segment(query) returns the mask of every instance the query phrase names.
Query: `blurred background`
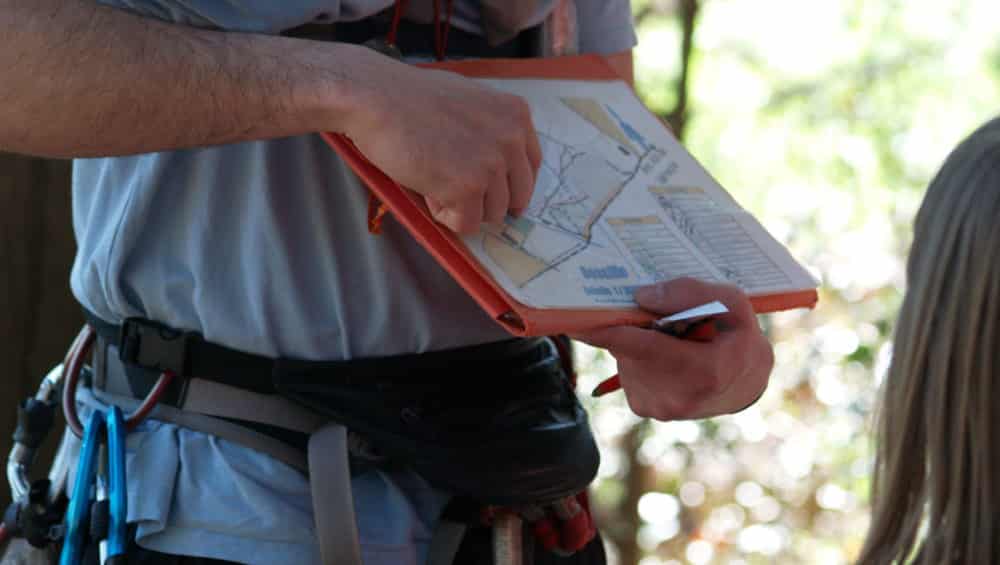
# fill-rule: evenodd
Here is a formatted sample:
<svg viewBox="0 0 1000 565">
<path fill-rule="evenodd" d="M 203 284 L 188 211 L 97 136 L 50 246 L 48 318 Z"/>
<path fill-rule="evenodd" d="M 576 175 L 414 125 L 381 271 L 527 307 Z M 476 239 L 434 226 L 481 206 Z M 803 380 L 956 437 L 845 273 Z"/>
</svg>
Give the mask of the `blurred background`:
<svg viewBox="0 0 1000 565">
<path fill-rule="evenodd" d="M 895 314 L 901 300 L 912 221 L 926 185 L 952 146 L 1000 109 L 1000 35 L 996 34 L 1000 5 L 991 1 L 731 0 L 633 0 L 640 40 L 636 53 L 637 87 L 648 105 L 671 122 L 676 133 L 706 168 L 822 281 L 818 308 L 760 317 L 775 345 L 776 365 L 768 391 L 755 406 L 737 415 L 698 422 L 655 423 L 631 417 L 621 393 L 589 403 L 604 455 L 596 495 L 599 517 L 617 563 L 622 565 L 850 563 L 866 534 L 871 458 L 871 412 L 880 379 L 886 368 Z M 614 371 L 613 360 L 598 351 L 579 347 L 583 392 Z"/>
<path fill-rule="evenodd" d="M 858 550 L 866 528 L 871 456 L 871 408 L 887 362 L 894 318 L 904 287 L 904 267 L 911 223 L 926 184 L 949 150 L 966 134 L 997 112 L 1000 68 L 999 4 L 986 0 L 923 1 L 801 0 L 633 0 L 640 41 L 636 54 L 637 86 L 648 105 L 671 122 L 676 133 L 709 171 L 822 281 L 820 304 L 814 311 L 797 311 L 761 317 L 776 349 L 776 366 L 769 389 L 755 406 L 737 415 L 696 422 L 654 423 L 632 417 L 620 393 L 587 402 L 604 452 L 594 500 L 613 562 L 620 565 L 849 563 Z M 0 385 L 0 453 L 7 453 L 15 401 L 33 392 L 44 372 L 61 357 L 82 321 L 67 287 L 72 255 L 67 163 L 0 155 L 0 257 L 6 274 L 0 281 L 0 352 L 7 361 Z M 612 360 L 600 351 L 582 346 L 577 349 L 584 393 L 615 371 Z M 6 506 L 6 488 L 0 490 L 0 503 Z"/>
</svg>

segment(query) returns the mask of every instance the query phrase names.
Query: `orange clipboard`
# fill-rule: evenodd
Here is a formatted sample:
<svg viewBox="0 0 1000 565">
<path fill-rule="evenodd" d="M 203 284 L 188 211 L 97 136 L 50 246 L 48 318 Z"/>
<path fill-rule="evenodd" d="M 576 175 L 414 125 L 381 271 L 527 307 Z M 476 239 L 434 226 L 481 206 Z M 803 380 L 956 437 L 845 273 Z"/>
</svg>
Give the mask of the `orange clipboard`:
<svg viewBox="0 0 1000 565">
<path fill-rule="evenodd" d="M 514 299 L 479 262 L 458 236 L 433 220 L 421 197 L 397 183 L 371 163 L 345 135 L 328 132 L 321 135 L 365 183 L 374 195 L 388 210 L 489 315 L 514 336 L 536 336 L 575 332 L 616 325 L 645 325 L 658 317 L 640 309 L 559 309 L 530 307 Z M 593 54 L 542 59 L 496 59 L 431 63 L 420 65 L 478 78 L 520 78 L 607 81 L 616 81 L 622 79 L 602 57 Z M 814 288 L 779 294 L 751 295 L 750 300 L 756 312 L 763 313 L 803 307 L 812 308 L 819 297 Z"/>
</svg>

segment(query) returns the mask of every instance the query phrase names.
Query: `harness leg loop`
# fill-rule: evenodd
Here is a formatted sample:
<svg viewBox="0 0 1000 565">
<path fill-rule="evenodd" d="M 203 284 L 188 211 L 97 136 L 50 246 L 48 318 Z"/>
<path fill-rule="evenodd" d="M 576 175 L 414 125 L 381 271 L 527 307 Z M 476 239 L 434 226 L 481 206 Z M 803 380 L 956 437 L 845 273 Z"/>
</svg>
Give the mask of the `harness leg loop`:
<svg viewBox="0 0 1000 565">
<path fill-rule="evenodd" d="M 308 444 L 308 463 L 314 516 L 322 561 L 326 565 L 362 565 L 350 478 L 347 431 L 344 426 L 332 423 L 323 426 L 310 436 Z"/>
</svg>

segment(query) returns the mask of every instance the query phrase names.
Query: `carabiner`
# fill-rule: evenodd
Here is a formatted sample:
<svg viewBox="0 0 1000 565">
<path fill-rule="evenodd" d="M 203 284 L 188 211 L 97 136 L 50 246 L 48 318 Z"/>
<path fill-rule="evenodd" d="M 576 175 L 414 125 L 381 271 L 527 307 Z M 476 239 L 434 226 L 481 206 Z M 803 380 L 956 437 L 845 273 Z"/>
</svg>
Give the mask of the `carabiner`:
<svg viewBox="0 0 1000 565">
<path fill-rule="evenodd" d="M 110 518 L 109 529 L 107 536 L 107 558 L 103 565 L 111 565 L 119 562 L 124 563 L 127 544 L 127 493 L 125 451 L 126 424 L 121 410 L 116 406 L 111 406 L 107 414 L 108 478 Z"/>
<path fill-rule="evenodd" d="M 88 533 L 86 527 L 92 503 L 92 493 L 95 480 L 100 448 L 103 440 L 105 425 L 104 413 L 95 410 L 91 415 L 84 432 L 73 490 L 66 515 L 66 530 L 59 565 L 77 565 L 81 564 Z"/>
<path fill-rule="evenodd" d="M 107 535 L 99 542 L 102 565 L 124 564 L 127 545 L 127 490 L 125 460 L 125 447 L 126 425 L 120 408 L 113 406 L 106 412 L 94 411 L 87 424 L 81 449 L 76 478 L 66 515 L 66 532 L 59 565 L 80 565 L 89 533 L 87 526 L 95 500 L 100 504 L 107 496 Z M 98 477 L 98 467 L 107 469 L 107 478 Z M 107 454 L 105 461 L 101 457 L 102 452 Z"/>
</svg>

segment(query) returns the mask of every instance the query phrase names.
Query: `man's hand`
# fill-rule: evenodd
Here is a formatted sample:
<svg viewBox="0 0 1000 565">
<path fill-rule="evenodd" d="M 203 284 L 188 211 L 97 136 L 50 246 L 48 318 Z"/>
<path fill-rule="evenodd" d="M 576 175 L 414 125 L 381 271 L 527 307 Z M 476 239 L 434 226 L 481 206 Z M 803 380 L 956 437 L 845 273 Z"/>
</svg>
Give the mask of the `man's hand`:
<svg viewBox="0 0 1000 565">
<path fill-rule="evenodd" d="M 527 103 L 520 97 L 499 91 L 453 73 L 418 68 L 383 58 L 374 62 L 370 78 L 360 88 L 369 92 L 345 131 L 366 157 L 401 184 L 423 195 L 434 218 L 456 232 L 475 233 L 483 222 L 500 223 L 508 212 L 517 214 L 528 206 L 541 160 L 541 152 Z"/>
<path fill-rule="evenodd" d="M 637 302 L 644 308 L 661 315 L 667 315 L 713 300 L 721 301 L 731 312 L 718 318 L 724 328 L 714 340 L 706 343 L 678 339 L 652 330 L 630 327 L 614 327 L 576 334 L 571 337 L 608 350 L 617 358 L 620 379 L 630 407 L 637 415 L 662 420 L 692 419 L 737 412 L 756 401 L 765 390 L 773 364 L 772 348 L 762 332 L 746 295 L 736 287 L 702 282 L 685 278 L 646 287 L 636 293 Z"/>
</svg>

